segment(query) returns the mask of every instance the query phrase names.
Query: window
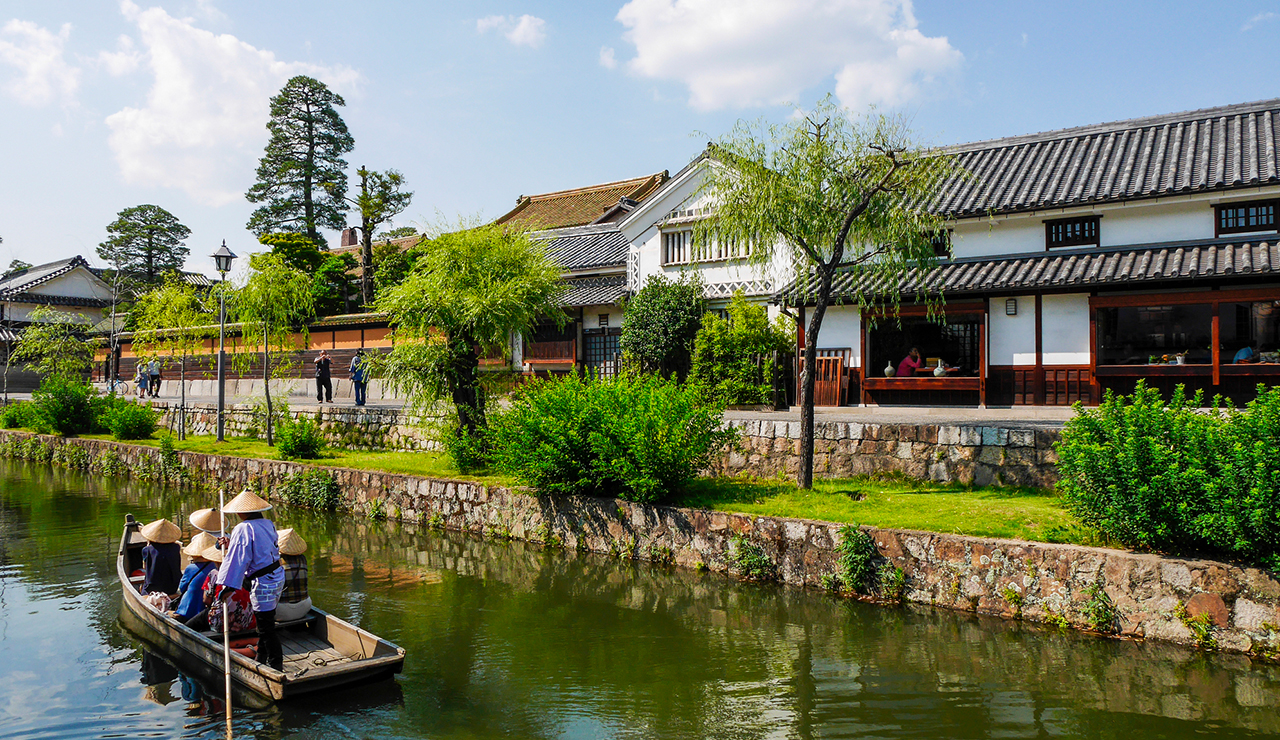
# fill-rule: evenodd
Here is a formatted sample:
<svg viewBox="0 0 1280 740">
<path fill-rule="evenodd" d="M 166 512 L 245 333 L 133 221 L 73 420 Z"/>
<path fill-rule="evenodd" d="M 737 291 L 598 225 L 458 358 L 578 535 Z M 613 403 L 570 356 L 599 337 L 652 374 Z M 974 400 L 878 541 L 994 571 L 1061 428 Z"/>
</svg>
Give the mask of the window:
<svg viewBox="0 0 1280 740">
<path fill-rule="evenodd" d="M 1259 301 L 1251 302 L 1221 303 L 1220 308 L 1220 319 L 1221 363 L 1230 365 L 1242 348 L 1251 347 L 1254 351 L 1271 355 L 1280 349 L 1280 301 Z"/>
<path fill-rule="evenodd" d="M 667 231 L 662 234 L 662 261 L 663 265 L 685 264 L 695 262 L 713 262 L 744 258 L 748 256 L 748 248 L 737 242 L 705 244 L 694 243 L 692 230 Z"/>
<path fill-rule="evenodd" d="M 884 376 L 886 366 L 896 369 L 912 348 L 917 348 L 927 367 L 935 367 L 939 358 L 949 365 L 960 369 L 951 376 L 977 376 L 981 357 L 979 340 L 983 318 L 970 315 L 946 316 L 943 324 L 921 316 L 904 316 L 897 322 L 884 322 L 868 330 L 870 363 L 866 372 L 875 376 Z M 930 375 L 931 372 L 918 371 L 917 375 Z"/>
<path fill-rule="evenodd" d="M 1097 360 L 1099 365 L 1147 365 L 1153 357 L 1158 362 L 1165 362 L 1165 356 L 1184 354 L 1186 364 L 1207 364 L 1211 362 L 1212 306 L 1208 304 L 1185 304 L 1181 305 L 1099 308 L 1097 318 Z"/>
<path fill-rule="evenodd" d="M 1046 247 L 1050 249 L 1056 248 L 1080 246 L 1099 246 L 1099 216 L 1087 216 L 1074 218 L 1045 221 L 1046 233 Z"/>
<path fill-rule="evenodd" d="M 951 249 L 951 232 L 947 228 L 928 235 L 936 257 L 947 259 L 952 256 Z"/>
<path fill-rule="evenodd" d="M 603 329 L 609 327 L 609 313 L 603 313 L 598 315 L 598 326 Z"/>
<path fill-rule="evenodd" d="M 1251 232 L 1277 231 L 1276 201 L 1267 200 L 1227 204 L 1215 206 L 1216 212 L 1216 235 Z"/>
<path fill-rule="evenodd" d="M 666 265 L 687 263 L 691 260 L 692 231 L 688 230 L 666 232 L 662 233 L 662 263 Z"/>
</svg>

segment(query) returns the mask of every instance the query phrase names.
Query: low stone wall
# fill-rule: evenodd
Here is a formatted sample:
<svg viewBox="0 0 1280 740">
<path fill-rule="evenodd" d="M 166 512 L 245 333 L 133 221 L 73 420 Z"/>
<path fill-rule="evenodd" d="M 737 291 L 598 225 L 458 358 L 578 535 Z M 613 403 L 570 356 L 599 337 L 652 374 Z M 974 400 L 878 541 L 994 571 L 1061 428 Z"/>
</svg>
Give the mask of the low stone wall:
<svg viewBox="0 0 1280 740">
<path fill-rule="evenodd" d="M 1210 640 L 1222 649 L 1274 657 L 1280 645 L 1280 582 L 1262 570 L 1203 560 L 1172 558 L 1108 549 L 863 527 L 875 542 L 879 564 L 903 570 L 903 600 L 965 611 L 1090 628 L 1101 604 L 1110 604 L 1112 630 L 1122 635 L 1204 645 Z M 745 543 L 753 544 L 773 563 L 781 582 L 817 588 L 838 571 L 840 524 L 641 504 L 612 499 L 537 497 L 522 491 L 457 480 L 443 480 L 389 473 L 329 468 L 353 512 L 362 515 L 378 510 L 394 518 L 423 521 L 446 528 L 693 567 L 732 572 L 739 566 L 734 554 Z M 181 463 L 197 480 L 233 488 L 252 486 L 268 490 L 309 465 L 179 452 Z M 45 445 L 82 447 L 91 461 L 110 449 L 131 469 L 156 469 L 161 452 L 155 448 L 103 441 L 43 437 Z M 6 449 L 14 438 L 35 436 L 20 432 L 0 431 L 0 442 Z"/>
<path fill-rule="evenodd" d="M 884 424 L 825 422 L 815 424 L 814 475 L 819 478 L 837 478 L 893 472 L 917 479 L 980 485 L 1010 485 L 1050 488 L 1057 482 L 1057 455 L 1052 446 L 1060 439 L 1060 430 L 926 424 Z M 727 423 L 742 434 L 740 447 L 717 462 L 716 471 L 728 475 L 747 474 L 769 477 L 780 473 L 793 476 L 799 468 L 800 422 L 777 422 L 765 420 L 734 420 Z"/>
<path fill-rule="evenodd" d="M 331 447 L 359 450 L 380 449 L 422 451 L 439 449 L 439 444 L 421 424 L 418 417 L 408 415 L 397 409 L 379 409 L 349 406 L 328 406 L 318 409 L 289 411 L 294 419 L 306 417 L 318 423 Z M 229 406 L 225 409 L 224 429 L 227 436 L 261 436 L 265 433 L 261 416 L 250 403 Z M 212 404 L 190 404 L 186 406 L 187 432 L 194 435 L 212 435 L 216 433 L 217 407 Z M 153 407 L 161 412 L 160 425 L 172 431 L 179 427 L 178 401 L 152 401 Z"/>
</svg>

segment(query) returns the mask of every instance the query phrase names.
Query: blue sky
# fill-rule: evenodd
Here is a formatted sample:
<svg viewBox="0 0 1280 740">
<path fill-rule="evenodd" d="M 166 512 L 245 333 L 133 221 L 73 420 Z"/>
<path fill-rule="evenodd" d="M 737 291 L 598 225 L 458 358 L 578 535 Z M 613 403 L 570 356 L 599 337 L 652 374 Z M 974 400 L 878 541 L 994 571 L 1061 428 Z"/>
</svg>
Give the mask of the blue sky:
<svg viewBox="0 0 1280 740">
<path fill-rule="evenodd" d="M 266 139 L 267 101 L 292 74 L 316 75 L 347 98 L 342 114 L 357 142 L 350 167 L 399 168 L 416 197 L 398 223 L 428 226 L 463 215 L 493 217 L 506 211 L 518 196 L 679 169 L 741 117 L 778 120 L 829 92 L 859 111 L 871 104 L 906 114 L 925 142 L 954 143 L 1280 96 L 1270 51 L 1280 46 L 1280 2 L 1173 3 L 970 3 L 888 0 L 642 0 L 599 2 L 377 2 L 182 0 L 172 2 L 43 0 L 5 3 L 0 12 L 0 135 L 4 177 L 0 182 L 0 269 L 14 257 L 35 263 L 81 254 L 90 259 L 118 210 L 143 203 L 161 204 L 192 229 L 190 269 L 209 272 L 208 255 L 223 239 L 240 254 L 258 249 L 244 225 L 253 207 L 243 200 Z"/>
</svg>

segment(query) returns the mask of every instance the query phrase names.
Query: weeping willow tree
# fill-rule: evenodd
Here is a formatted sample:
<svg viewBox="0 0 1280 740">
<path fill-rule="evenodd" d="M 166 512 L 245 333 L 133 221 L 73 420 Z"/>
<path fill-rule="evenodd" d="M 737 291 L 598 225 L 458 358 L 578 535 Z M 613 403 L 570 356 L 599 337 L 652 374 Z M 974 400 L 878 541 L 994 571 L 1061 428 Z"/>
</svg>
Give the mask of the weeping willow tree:
<svg viewBox="0 0 1280 740">
<path fill-rule="evenodd" d="M 242 341 L 250 347 L 254 341 L 261 341 L 262 374 L 266 410 L 265 429 L 268 446 L 274 446 L 273 427 L 274 414 L 270 388 L 270 379 L 283 376 L 295 367 L 295 353 L 305 347 L 308 339 L 306 322 L 315 315 L 315 301 L 311 276 L 287 265 L 277 254 L 255 254 L 251 261 L 251 273 L 244 286 L 235 291 L 231 304 L 242 325 Z M 242 373 L 248 370 L 249 358 L 247 354 L 237 353 L 234 357 L 235 367 Z"/>
<path fill-rule="evenodd" d="M 217 315 L 208 309 L 201 294 L 191 284 L 174 273 L 170 273 L 160 287 L 145 294 L 139 298 L 134 310 L 137 328 L 133 341 L 134 355 L 164 355 L 171 363 L 176 359 L 179 366 L 180 376 L 179 439 L 185 439 L 186 424 L 185 385 L 188 358 L 204 349 L 204 340 L 217 332 Z"/>
<path fill-rule="evenodd" d="M 711 159 L 701 193 L 715 208 L 714 215 L 700 223 L 695 238 L 707 243 L 747 245 L 750 263 L 767 268 L 783 258 L 796 268 L 798 290 L 814 307 L 806 330 L 801 388 L 801 461 L 797 481 L 804 489 L 813 487 L 814 399 L 816 356 L 823 319 L 832 299 L 832 282 L 841 271 L 858 271 L 852 295 L 842 295 L 842 301 L 863 309 L 896 310 L 900 297 L 895 288 L 906 278 L 924 273 L 935 264 L 934 236 L 944 227 L 944 219 L 926 208 L 942 182 L 962 175 L 953 157 L 917 144 L 902 119 L 872 113 L 858 118 L 828 99 L 782 124 L 742 122 L 710 148 Z"/>
<path fill-rule="evenodd" d="M 394 347 L 389 353 L 371 358 L 372 371 L 421 411 L 431 411 L 440 401 L 449 400 L 456 415 L 455 437 L 471 439 L 486 426 L 485 399 L 478 361 L 489 352 L 508 348 L 513 335 L 528 336 L 539 320 L 565 321 L 560 299 L 563 289 L 559 267 L 548 258 L 542 245 L 531 241 L 525 234 L 499 226 L 490 225 L 444 233 L 426 243 L 411 273 L 400 284 L 382 291 L 373 310 L 389 314 Z"/>
</svg>

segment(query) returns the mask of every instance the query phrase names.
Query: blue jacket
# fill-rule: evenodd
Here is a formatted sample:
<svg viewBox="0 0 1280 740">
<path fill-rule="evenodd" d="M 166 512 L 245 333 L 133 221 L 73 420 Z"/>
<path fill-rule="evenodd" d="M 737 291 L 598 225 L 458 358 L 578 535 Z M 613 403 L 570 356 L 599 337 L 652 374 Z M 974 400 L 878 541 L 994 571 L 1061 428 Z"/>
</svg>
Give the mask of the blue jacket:
<svg viewBox="0 0 1280 740">
<path fill-rule="evenodd" d="M 197 615 L 204 608 L 202 596 L 203 590 L 207 577 L 216 570 L 216 563 L 210 562 L 190 564 L 184 571 L 178 586 L 178 592 L 182 596 L 175 611 L 184 619 L 189 619 Z"/>
</svg>

